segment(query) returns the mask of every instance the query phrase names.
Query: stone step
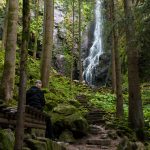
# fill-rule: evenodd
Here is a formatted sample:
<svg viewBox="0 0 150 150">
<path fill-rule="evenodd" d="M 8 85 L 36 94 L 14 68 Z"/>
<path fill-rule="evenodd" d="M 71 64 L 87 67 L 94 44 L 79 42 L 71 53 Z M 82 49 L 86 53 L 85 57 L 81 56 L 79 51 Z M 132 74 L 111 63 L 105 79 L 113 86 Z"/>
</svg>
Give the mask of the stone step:
<svg viewBox="0 0 150 150">
<path fill-rule="evenodd" d="M 105 111 L 97 110 L 96 111 L 90 110 L 92 111 L 88 113 L 91 114 L 107 114 Z"/>
<path fill-rule="evenodd" d="M 105 122 L 105 120 L 100 118 L 101 119 L 87 119 L 88 123 L 91 124 L 101 124 L 99 123 L 104 124 Z"/>
<path fill-rule="evenodd" d="M 96 134 L 94 135 L 101 134 L 105 133 L 99 130 L 95 130 L 97 129 L 93 130 L 90 130 L 89 133 L 92 134 Z"/>
<path fill-rule="evenodd" d="M 86 150 L 99 150 L 100 147 L 96 145 L 86 145 Z"/>
<path fill-rule="evenodd" d="M 100 135 L 100 138 L 103 139 L 107 139 L 108 138 L 108 134 L 104 133 Z"/>
<path fill-rule="evenodd" d="M 85 117 L 90 119 L 91 118 L 103 118 L 103 116 L 99 115 L 95 115 L 91 116 L 93 115 L 89 115 Z"/>
<path fill-rule="evenodd" d="M 111 148 L 107 146 L 101 146 L 100 150 L 110 150 Z"/>
<path fill-rule="evenodd" d="M 104 114 L 102 113 L 88 113 L 87 116 L 96 116 L 97 115 L 104 116 Z"/>
<path fill-rule="evenodd" d="M 96 145 L 107 146 L 111 145 L 111 140 L 109 139 L 88 139 L 86 142 L 87 144 L 92 145 Z"/>
</svg>

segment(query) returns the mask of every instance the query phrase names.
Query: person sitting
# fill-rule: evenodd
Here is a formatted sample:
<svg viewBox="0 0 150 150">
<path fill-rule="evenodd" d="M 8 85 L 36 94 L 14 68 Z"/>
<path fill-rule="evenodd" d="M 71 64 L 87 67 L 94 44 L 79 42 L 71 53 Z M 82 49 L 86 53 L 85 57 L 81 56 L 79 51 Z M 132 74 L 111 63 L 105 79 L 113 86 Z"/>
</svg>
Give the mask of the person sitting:
<svg viewBox="0 0 150 150">
<path fill-rule="evenodd" d="M 41 90 L 42 86 L 42 84 L 41 80 L 36 80 L 35 82 L 35 86 L 32 86 L 28 91 L 27 89 L 26 96 L 26 105 L 28 105 L 32 107 L 37 108 L 39 110 L 43 111 L 45 104 L 45 102 L 44 91 Z M 50 117 L 48 117 L 50 116 L 46 117 L 46 128 L 45 137 L 47 138 L 54 139 L 52 128 L 52 125 Z"/>
</svg>

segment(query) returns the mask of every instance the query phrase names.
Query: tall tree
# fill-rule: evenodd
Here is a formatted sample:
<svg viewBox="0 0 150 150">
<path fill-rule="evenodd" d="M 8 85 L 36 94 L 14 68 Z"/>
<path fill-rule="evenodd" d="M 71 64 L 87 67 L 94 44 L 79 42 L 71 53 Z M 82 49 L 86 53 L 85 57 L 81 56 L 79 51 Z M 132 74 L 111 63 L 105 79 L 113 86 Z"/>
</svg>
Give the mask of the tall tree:
<svg viewBox="0 0 150 150">
<path fill-rule="evenodd" d="M 5 49 L 6 47 L 6 41 L 7 31 L 8 17 L 8 5 L 9 7 L 8 3 L 9 5 L 9 0 L 6 0 L 6 8 L 4 22 L 3 29 L 2 42 L 2 49 Z"/>
<path fill-rule="evenodd" d="M 1 97 L 7 101 L 11 99 L 12 99 L 13 95 L 14 83 L 15 75 L 15 71 L 16 53 L 16 49 L 17 33 L 18 9 L 18 0 L 9 0 L 8 19 L 7 30 L 7 34 L 6 49 L 5 53 L 4 68 L 2 77 L 1 92 Z"/>
<path fill-rule="evenodd" d="M 112 27 L 111 38 L 111 55 L 112 55 L 111 59 L 112 73 L 112 78 L 111 76 L 112 82 L 112 92 L 115 93 L 116 93 L 116 73 L 115 58 L 115 53 L 114 46 L 115 48 L 114 43 L 114 24 L 113 15 L 112 4 L 112 0 L 111 1 L 107 1 L 109 2 L 109 6 L 110 20 L 112 24 L 113 28 Z"/>
<path fill-rule="evenodd" d="M 82 82 L 83 81 L 82 72 L 82 62 L 81 58 L 82 60 L 81 56 L 81 52 L 82 54 L 81 49 L 81 0 L 78 0 L 78 7 L 79 11 L 78 9 L 79 15 L 79 46 L 78 44 L 79 50 L 79 81 Z"/>
<path fill-rule="evenodd" d="M 35 38 L 34 47 L 33 58 L 36 58 L 37 46 L 38 36 L 39 36 L 38 32 L 38 28 L 39 24 L 38 26 L 39 22 L 38 24 L 39 20 L 39 0 L 35 0 L 35 13 L 36 23 L 36 27 Z"/>
<path fill-rule="evenodd" d="M 71 83 L 72 85 L 73 75 L 73 71 L 74 57 L 73 52 L 74 52 L 75 38 L 75 0 L 73 0 L 72 3 L 72 14 L 73 14 L 72 18 L 73 16 L 72 21 L 72 50 L 71 54 L 72 58 L 71 63 Z"/>
<path fill-rule="evenodd" d="M 52 55 L 53 41 L 53 35 L 54 13 L 54 4 L 53 0 L 45 0 L 44 2 L 45 8 L 44 13 L 45 11 L 44 16 L 44 27 L 43 44 L 42 58 L 41 65 L 41 78 L 43 85 L 43 87 L 48 87 L 49 79 L 50 70 L 51 64 Z"/>
<path fill-rule="evenodd" d="M 118 31 L 117 27 L 118 27 L 116 23 L 116 16 L 117 0 L 112 0 L 111 2 L 112 12 L 112 16 L 113 32 L 113 45 L 115 60 L 115 70 L 116 76 L 115 74 L 116 78 L 116 95 L 117 99 L 116 106 L 116 116 L 119 117 L 123 117 L 123 100 L 122 89 L 121 74 L 121 67 L 119 54 L 118 45 Z"/>
<path fill-rule="evenodd" d="M 19 93 L 19 99 L 18 103 L 17 120 L 16 130 L 15 139 L 15 145 L 14 149 L 17 150 L 21 150 L 23 146 L 24 128 L 24 114 L 25 110 L 26 94 L 26 87 L 27 75 L 26 71 L 27 65 L 28 45 L 29 35 L 29 28 L 30 22 L 29 24 L 30 18 L 30 11 L 29 0 L 23 0 L 23 23 L 22 40 L 21 56 L 20 63 L 20 76 Z"/>
<path fill-rule="evenodd" d="M 130 0 L 124 0 L 124 7 L 126 22 L 126 39 L 127 49 L 128 67 L 128 74 L 129 92 L 129 122 L 132 128 L 137 129 L 143 128 L 144 124 L 143 115 L 142 105 L 140 89 L 139 80 L 138 61 L 138 52 L 136 40 L 135 31 L 134 19 L 134 15 L 132 11 L 132 1 Z"/>
</svg>

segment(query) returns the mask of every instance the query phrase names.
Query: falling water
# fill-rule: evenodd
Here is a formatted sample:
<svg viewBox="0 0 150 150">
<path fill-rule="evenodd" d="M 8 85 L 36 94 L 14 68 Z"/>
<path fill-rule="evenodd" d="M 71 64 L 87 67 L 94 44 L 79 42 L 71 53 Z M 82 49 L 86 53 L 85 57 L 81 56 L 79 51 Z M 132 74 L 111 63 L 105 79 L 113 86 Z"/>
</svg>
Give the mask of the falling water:
<svg viewBox="0 0 150 150">
<path fill-rule="evenodd" d="M 95 13 L 95 22 L 94 39 L 93 44 L 91 48 L 90 49 L 89 56 L 84 60 L 83 64 L 84 70 L 83 75 L 85 80 L 88 84 L 93 85 L 94 80 L 94 76 L 93 73 L 95 68 L 96 70 L 96 67 L 99 63 L 99 58 L 102 53 L 103 53 L 102 42 L 102 25 L 103 21 L 102 14 L 102 0 L 96 0 Z"/>
</svg>

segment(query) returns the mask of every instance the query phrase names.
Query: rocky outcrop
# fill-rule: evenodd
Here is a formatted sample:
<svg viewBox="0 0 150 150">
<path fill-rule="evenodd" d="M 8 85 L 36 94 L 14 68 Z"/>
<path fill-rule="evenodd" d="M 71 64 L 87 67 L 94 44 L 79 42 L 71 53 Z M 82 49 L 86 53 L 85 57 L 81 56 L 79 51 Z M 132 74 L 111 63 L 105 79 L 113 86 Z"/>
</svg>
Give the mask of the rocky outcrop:
<svg viewBox="0 0 150 150">
<path fill-rule="evenodd" d="M 29 149 L 34 150 L 66 150 L 66 148 L 62 145 L 56 142 L 46 138 L 44 138 L 38 137 L 40 138 L 33 139 L 29 139 L 25 141 L 26 147 L 25 146 L 24 150 L 29 150 L 27 149 L 31 150 Z"/>
<path fill-rule="evenodd" d="M 99 65 L 96 66 L 92 73 L 93 75 L 93 85 L 95 85 L 97 87 L 103 86 L 107 84 L 109 85 L 110 83 L 110 75 L 111 59 L 111 55 L 108 53 L 103 53 L 99 58 Z"/>
<path fill-rule="evenodd" d="M 61 105 L 59 105 L 53 109 L 53 111 L 51 115 L 52 116 L 51 120 L 52 119 L 53 128 L 55 137 L 59 138 L 62 133 L 66 130 L 70 131 L 73 135 L 74 139 L 75 138 L 83 137 L 87 133 L 88 129 L 88 124 L 86 120 L 81 114 L 79 110 L 75 107 L 71 105 L 59 104 Z"/>
</svg>

